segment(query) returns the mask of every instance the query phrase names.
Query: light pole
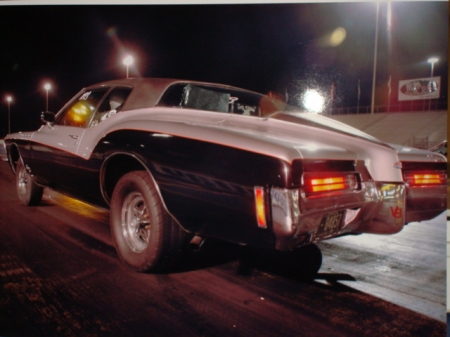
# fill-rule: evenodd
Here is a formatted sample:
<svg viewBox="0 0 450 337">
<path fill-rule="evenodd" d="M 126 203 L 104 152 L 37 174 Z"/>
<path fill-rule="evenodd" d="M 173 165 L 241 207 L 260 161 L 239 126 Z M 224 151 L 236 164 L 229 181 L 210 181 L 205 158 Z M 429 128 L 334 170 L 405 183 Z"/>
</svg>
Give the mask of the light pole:
<svg viewBox="0 0 450 337">
<path fill-rule="evenodd" d="M 10 134 L 10 105 L 12 101 L 12 97 L 11 96 L 7 96 L 6 101 L 7 99 L 8 107 L 8 134 Z"/>
<path fill-rule="evenodd" d="M 46 111 L 48 111 L 48 93 L 51 88 L 51 85 L 48 83 L 47 82 L 44 86 L 44 88 L 46 91 Z"/>
<path fill-rule="evenodd" d="M 432 64 L 431 65 L 431 76 L 429 77 L 433 77 L 434 65 L 435 63 L 439 61 L 440 60 L 436 57 L 432 57 L 428 59 L 428 63 Z M 429 112 L 431 109 L 431 97 L 429 100 Z M 432 81 L 431 79 L 430 82 Z"/>
<path fill-rule="evenodd" d="M 431 77 L 433 77 L 434 64 L 439 61 L 439 59 L 435 57 L 430 58 L 428 59 L 428 63 L 432 64 L 431 65 Z"/>
<path fill-rule="evenodd" d="M 123 63 L 126 67 L 126 78 L 130 77 L 129 76 L 129 66 L 134 63 L 133 62 L 134 60 L 132 56 L 129 55 L 124 58 Z"/>
<path fill-rule="evenodd" d="M 375 35 L 374 56 L 373 72 L 372 91 L 371 114 L 373 114 L 374 113 L 375 97 L 376 75 L 377 67 L 377 55 L 378 41 L 378 37 L 379 7 L 379 2 L 377 2 L 376 5 L 376 22 Z"/>
</svg>

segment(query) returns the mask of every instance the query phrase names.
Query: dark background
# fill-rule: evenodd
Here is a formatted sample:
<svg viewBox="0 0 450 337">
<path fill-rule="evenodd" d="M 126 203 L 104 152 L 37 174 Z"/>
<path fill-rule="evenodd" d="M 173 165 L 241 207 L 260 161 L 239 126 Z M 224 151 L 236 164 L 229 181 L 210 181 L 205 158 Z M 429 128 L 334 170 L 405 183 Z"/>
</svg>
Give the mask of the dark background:
<svg viewBox="0 0 450 337">
<path fill-rule="evenodd" d="M 234 85 L 264 93 L 275 92 L 289 96 L 289 103 L 300 106 L 298 97 L 308 88 L 318 89 L 330 99 L 332 84 L 335 88 L 334 106 L 356 106 L 358 102 L 358 80 L 361 88 L 360 105 L 371 105 L 371 98 L 376 19 L 376 3 L 350 3 L 202 5 L 60 5 L 0 6 L 0 43 L 1 47 L 0 66 L 0 138 L 6 134 L 8 106 L 5 95 L 13 95 L 13 101 L 10 106 L 11 132 L 36 129 L 40 124 L 40 112 L 45 110 L 46 94 L 43 85 L 48 81 L 53 85 L 49 93 L 49 110 L 56 112 L 68 100 L 83 87 L 94 83 L 126 76 L 126 69 L 122 62 L 125 55 L 131 53 L 136 61 L 130 68 L 130 77 L 167 77 L 217 82 Z M 387 104 L 387 81 L 392 77 L 392 101 L 396 100 L 398 80 L 430 77 L 428 58 L 434 56 L 440 59 L 434 66 L 434 76 L 442 76 L 441 99 L 447 98 L 448 64 L 448 2 L 428 2 L 406 2 L 380 3 L 379 11 L 377 79 L 376 104 Z M 336 47 L 323 42 L 338 26 L 346 30 L 346 39 Z"/>
</svg>

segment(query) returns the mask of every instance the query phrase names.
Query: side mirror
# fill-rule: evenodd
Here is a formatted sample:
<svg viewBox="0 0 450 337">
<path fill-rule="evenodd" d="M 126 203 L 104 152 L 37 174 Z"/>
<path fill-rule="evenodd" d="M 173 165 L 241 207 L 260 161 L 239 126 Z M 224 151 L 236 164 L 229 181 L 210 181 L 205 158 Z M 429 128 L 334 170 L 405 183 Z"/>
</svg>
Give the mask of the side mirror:
<svg viewBox="0 0 450 337">
<path fill-rule="evenodd" d="M 41 113 L 41 121 L 51 127 L 54 124 L 55 120 L 55 115 L 53 112 L 47 111 L 45 111 Z"/>
</svg>

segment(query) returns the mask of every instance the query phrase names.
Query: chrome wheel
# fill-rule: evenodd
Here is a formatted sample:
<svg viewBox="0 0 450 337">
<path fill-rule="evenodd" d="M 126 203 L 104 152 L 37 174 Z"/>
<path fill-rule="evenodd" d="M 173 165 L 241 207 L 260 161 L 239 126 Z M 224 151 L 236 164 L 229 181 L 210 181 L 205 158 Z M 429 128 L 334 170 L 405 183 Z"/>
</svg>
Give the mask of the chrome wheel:
<svg viewBox="0 0 450 337">
<path fill-rule="evenodd" d="M 34 182 L 33 178 L 26 169 L 22 161 L 23 160 L 19 160 L 17 165 L 16 174 L 16 188 L 18 196 L 20 200 L 23 204 L 27 206 L 36 205 L 41 201 L 43 193 L 43 188 L 39 186 Z"/>
<path fill-rule="evenodd" d="M 110 205 L 111 210 L 110 219 L 112 238 L 120 259 L 129 266 L 141 272 L 156 271 L 168 268 L 175 263 L 180 253 L 186 234 L 182 228 L 172 220 L 165 208 L 155 182 L 150 174 L 145 171 L 132 171 L 121 177 L 115 186 Z"/>
<path fill-rule="evenodd" d="M 29 187 L 29 182 L 30 176 L 26 170 L 25 167 L 18 172 L 18 181 L 17 186 L 19 197 L 22 197 L 27 195 Z"/>
<path fill-rule="evenodd" d="M 132 192 L 124 200 L 122 207 L 121 214 L 122 231 L 125 239 L 131 250 L 137 253 L 142 253 L 148 247 L 151 233 L 150 216 L 148 208 L 142 195 L 138 192 Z"/>
</svg>

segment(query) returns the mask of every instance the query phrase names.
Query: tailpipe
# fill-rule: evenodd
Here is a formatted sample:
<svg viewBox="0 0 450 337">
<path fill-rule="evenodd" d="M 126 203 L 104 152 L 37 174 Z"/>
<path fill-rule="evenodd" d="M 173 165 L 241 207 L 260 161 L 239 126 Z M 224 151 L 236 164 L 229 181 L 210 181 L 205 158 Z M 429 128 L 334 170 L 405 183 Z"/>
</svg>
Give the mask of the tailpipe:
<svg viewBox="0 0 450 337">
<path fill-rule="evenodd" d="M 195 235 L 190 242 L 189 245 L 192 251 L 197 252 L 199 251 L 204 243 L 205 239 L 203 237 L 196 235 Z"/>
</svg>

